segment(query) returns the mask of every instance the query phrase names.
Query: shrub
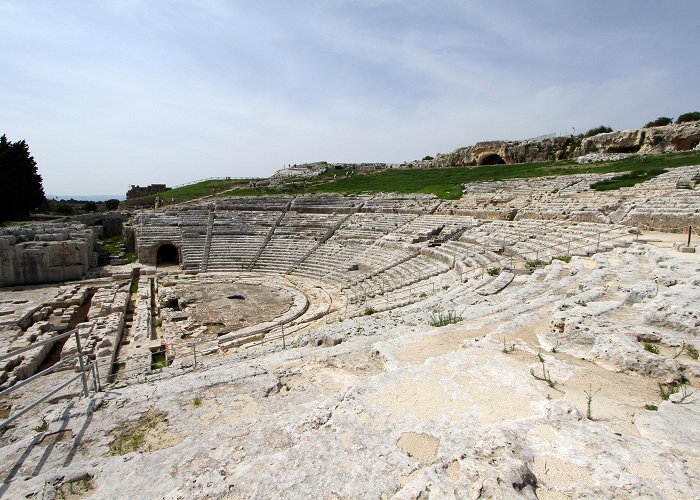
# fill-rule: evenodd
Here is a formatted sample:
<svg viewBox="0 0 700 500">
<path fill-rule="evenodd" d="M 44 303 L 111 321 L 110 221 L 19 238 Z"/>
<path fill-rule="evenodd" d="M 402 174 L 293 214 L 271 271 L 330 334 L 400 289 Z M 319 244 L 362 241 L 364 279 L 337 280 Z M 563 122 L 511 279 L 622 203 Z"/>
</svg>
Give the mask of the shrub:
<svg viewBox="0 0 700 500">
<path fill-rule="evenodd" d="M 657 405 L 649 404 L 645 404 L 644 408 L 645 410 L 654 411 L 658 411 L 658 407 Z"/>
<path fill-rule="evenodd" d="M 427 155 L 421 160 L 426 161 L 432 160 L 435 159 L 431 156 Z"/>
<path fill-rule="evenodd" d="M 672 118 L 666 117 L 660 117 L 656 119 L 647 123 L 644 127 L 645 128 L 664 126 L 671 124 L 673 122 Z"/>
<path fill-rule="evenodd" d="M 199 396 L 195 396 L 192 401 L 193 405 L 196 407 L 197 407 L 201 406 L 202 402 L 202 398 Z"/>
<path fill-rule="evenodd" d="M 655 345 L 651 343 L 645 341 L 644 346 L 644 350 L 651 353 L 658 355 L 660 354 L 660 352 L 659 348 Z"/>
<path fill-rule="evenodd" d="M 571 256 L 567 255 L 558 255 L 560 256 L 556 256 L 553 258 L 567 263 L 569 263 L 571 260 Z"/>
<path fill-rule="evenodd" d="M 501 270 L 501 268 L 497 267 L 487 268 L 487 273 L 491 276 L 497 276 L 500 274 Z"/>
<path fill-rule="evenodd" d="M 105 208 L 108 210 L 115 210 L 118 208 L 119 204 L 119 200 L 115 199 L 109 199 L 104 202 Z"/>
<path fill-rule="evenodd" d="M 676 123 L 679 124 L 681 123 L 700 120 L 700 112 L 696 111 L 695 112 L 691 112 L 682 114 L 677 118 Z"/>
<path fill-rule="evenodd" d="M 365 308 L 364 315 L 371 315 L 375 313 L 376 311 L 373 307 L 369 306 Z"/>
<path fill-rule="evenodd" d="M 98 207 L 96 203 L 92 201 L 87 201 L 89 202 L 84 203 L 83 208 L 85 212 L 96 212 Z"/>
<path fill-rule="evenodd" d="M 66 215 L 71 215 L 75 212 L 73 206 L 68 203 L 62 201 L 62 202 L 57 203 L 55 207 L 55 212 Z"/>
<path fill-rule="evenodd" d="M 583 133 L 583 137 L 591 137 L 599 134 L 613 132 L 613 130 L 610 126 L 606 126 L 602 125 L 591 129 L 584 134 Z"/>
</svg>

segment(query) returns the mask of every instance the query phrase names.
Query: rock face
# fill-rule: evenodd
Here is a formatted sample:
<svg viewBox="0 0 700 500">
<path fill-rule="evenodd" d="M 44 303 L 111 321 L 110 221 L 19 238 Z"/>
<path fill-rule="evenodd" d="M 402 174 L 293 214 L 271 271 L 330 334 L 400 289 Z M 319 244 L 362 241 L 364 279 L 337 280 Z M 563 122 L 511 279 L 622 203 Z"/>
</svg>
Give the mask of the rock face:
<svg viewBox="0 0 700 500">
<path fill-rule="evenodd" d="M 82 224 L 43 224 L 33 226 L 0 229 L 0 286 L 47 283 L 81 279 L 87 272 L 94 258 L 93 253 L 94 242 L 92 232 Z"/>
<path fill-rule="evenodd" d="M 571 159 L 593 153 L 628 153 L 651 154 L 691 150 L 700 144 L 700 122 L 690 122 L 682 124 L 622 131 L 600 134 L 587 138 L 572 136 L 549 138 L 540 140 L 479 142 L 474 145 L 458 149 L 451 153 L 440 154 L 433 160 L 423 160 L 412 162 L 415 167 L 427 168 L 486 165 L 503 163 L 507 164 Z"/>
</svg>

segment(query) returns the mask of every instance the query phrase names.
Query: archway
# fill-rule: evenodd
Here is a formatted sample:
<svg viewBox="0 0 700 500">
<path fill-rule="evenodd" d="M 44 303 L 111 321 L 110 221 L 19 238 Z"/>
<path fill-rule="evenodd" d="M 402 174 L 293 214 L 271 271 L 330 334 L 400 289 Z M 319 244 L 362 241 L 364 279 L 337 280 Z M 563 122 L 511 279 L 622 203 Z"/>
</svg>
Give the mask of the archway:
<svg viewBox="0 0 700 500">
<path fill-rule="evenodd" d="M 157 255 L 157 265 L 179 265 L 179 252 L 176 246 L 169 244 L 163 244 L 158 248 Z"/>
<path fill-rule="evenodd" d="M 505 160 L 499 155 L 495 153 L 487 154 L 480 159 L 478 164 L 483 166 L 486 165 L 491 165 L 506 164 Z"/>
</svg>

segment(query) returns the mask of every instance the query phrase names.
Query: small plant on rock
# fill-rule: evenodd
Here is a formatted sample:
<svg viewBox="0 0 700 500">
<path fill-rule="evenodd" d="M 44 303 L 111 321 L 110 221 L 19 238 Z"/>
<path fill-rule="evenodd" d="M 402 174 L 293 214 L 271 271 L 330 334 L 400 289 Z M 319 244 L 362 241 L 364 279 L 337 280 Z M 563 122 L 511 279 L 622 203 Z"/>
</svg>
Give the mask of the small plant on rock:
<svg viewBox="0 0 700 500">
<path fill-rule="evenodd" d="M 525 263 L 525 267 L 530 270 L 533 270 L 546 264 L 547 263 L 539 259 L 534 259 L 536 260 L 529 260 Z"/>
<path fill-rule="evenodd" d="M 569 263 L 571 260 L 571 256 L 567 255 L 558 255 L 560 256 L 556 256 L 553 258 L 567 263 Z"/>
<path fill-rule="evenodd" d="M 506 354 L 508 354 L 514 351 L 515 349 L 515 344 L 513 343 L 509 345 L 511 346 L 507 346 L 505 337 L 503 337 L 503 347 L 502 352 Z"/>
<path fill-rule="evenodd" d="M 487 274 L 489 274 L 491 276 L 498 276 L 501 272 L 501 268 L 499 267 L 492 267 L 487 269 Z"/>
<path fill-rule="evenodd" d="M 461 321 L 462 317 L 457 315 L 455 312 L 451 311 L 446 314 L 442 312 L 435 314 L 431 314 L 429 321 L 429 324 L 434 327 L 440 327 L 445 326 L 451 324 L 455 324 Z"/>
<path fill-rule="evenodd" d="M 364 311 L 364 315 L 371 315 L 375 313 L 376 311 L 373 307 L 369 306 L 367 306 Z"/>
<path fill-rule="evenodd" d="M 193 406 L 197 407 L 201 406 L 202 402 L 202 398 L 199 396 L 195 396 L 192 401 Z"/>
<path fill-rule="evenodd" d="M 658 411 L 658 406 L 653 404 L 645 404 L 644 408 L 645 410 L 654 411 Z"/>
<path fill-rule="evenodd" d="M 548 384 L 550 388 L 556 389 L 558 383 L 551 378 L 550 372 L 546 368 L 545 360 L 541 353 L 538 353 L 538 358 L 542 366 L 542 375 L 537 375 L 533 369 L 530 370 L 532 376 L 537 380 L 544 381 Z"/>
<path fill-rule="evenodd" d="M 587 302 L 583 300 L 579 299 L 580 300 L 575 301 L 575 305 L 576 304 L 582 307 L 587 307 Z"/>
<path fill-rule="evenodd" d="M 655 345 L 649 342 L 645 342 L 644 345 L 644 350 L 651 353 L 658 355 L 660 354 L 660 349 Z"/>
<path fill-rule="evenodd" d="M 42 417 L 40 423 L 37 427 L 34 428 L 34 432 L 41 433 L 45 432 L 48 428 L 48 423 L 45 417 Z"/>
<path fill-rule="evenodd" d="M 696 360 L 698 359 L 698 350 L 691 345 L 687 344 L 683 342 L 680 348 L 673 357 L 675 359 L 681 356 L 684 352 L 688 354 L 689 357 Z"/>
<path fill-rule="evenodd" d="M 671 395 L 677 393 L 680 388 L 679 384 L 675 383 L 676 382 L 672 382 L 667 384 L 663 383 L 658 383 L 659 391 L 660 389 L 660 394 L 663 400 L 668 400 Z"/>
<path fill-rule="evenodd" d="M 592 401 L 594 397 L 602 389 L 600 387 L 594 391 L 590 383 L 588 390 L 584 391 L 587 397 L 587 411 L 586 415 L 588 420 L 593 420 L 592 415 Z"/>
<path fill-rule="evenodd" d="M 557 353 L 559 348 L 561 344 L 561 343 L 558 339 L 553 347 L 552 345 L 551 352 L 553 353 Z"/>
</svg>

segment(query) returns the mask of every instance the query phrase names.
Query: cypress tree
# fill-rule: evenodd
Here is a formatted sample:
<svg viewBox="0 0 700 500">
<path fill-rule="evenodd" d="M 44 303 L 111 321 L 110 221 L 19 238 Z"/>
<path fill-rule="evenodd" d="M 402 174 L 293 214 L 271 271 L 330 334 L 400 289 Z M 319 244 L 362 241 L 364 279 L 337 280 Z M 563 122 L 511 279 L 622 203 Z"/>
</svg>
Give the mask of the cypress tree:
<svg viewBox="0 0 700 500">
<path fill-rule="evenodd" d="M 36 163 L 29 150 L 27 143 L 23 140 L 10 142 L 4 134 L 0 139 L 0 221 L 6 220 L 25 219 L 29 217 L 29 212 L 39 207 L 45 199 L 42 183 L 42 178 L 38 173 Z"/>
</svg>

